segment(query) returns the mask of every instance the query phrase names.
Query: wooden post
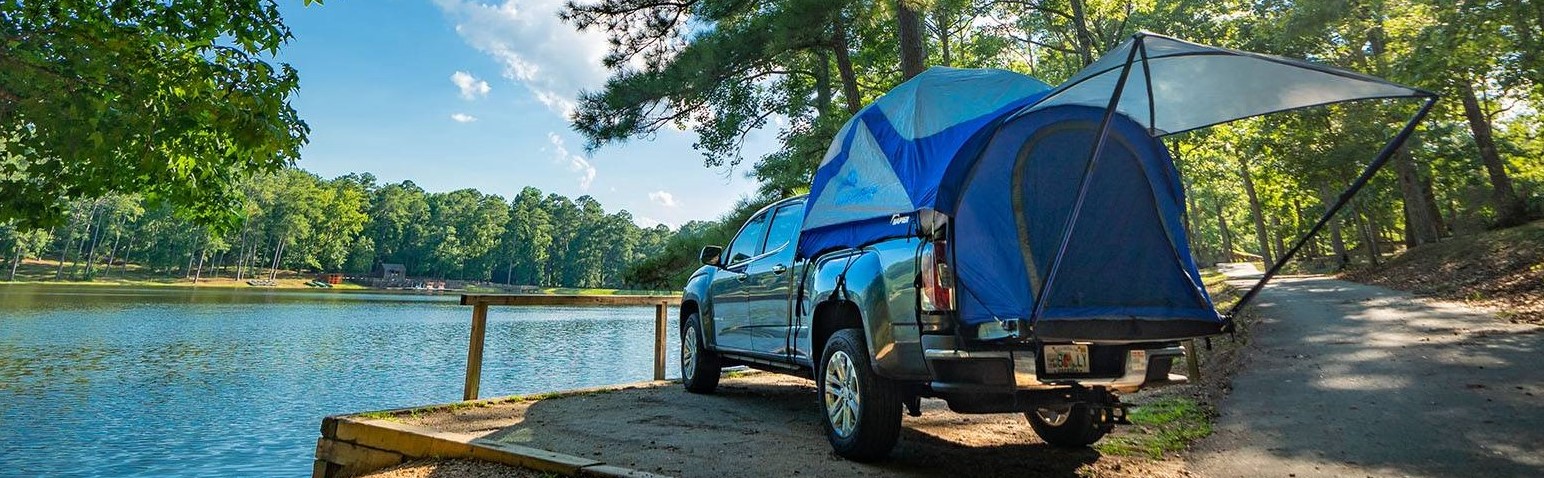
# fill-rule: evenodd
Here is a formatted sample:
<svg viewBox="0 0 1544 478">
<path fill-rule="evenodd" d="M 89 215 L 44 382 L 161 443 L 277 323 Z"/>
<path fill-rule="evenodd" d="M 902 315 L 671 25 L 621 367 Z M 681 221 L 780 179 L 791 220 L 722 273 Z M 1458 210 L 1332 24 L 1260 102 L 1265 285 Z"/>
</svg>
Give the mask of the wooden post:
<svg viewBox="0 0 1544 478">
<path fill-rule="evenodd" d="M 482 361 L 488 304 L 479 302 L 474 304 L 469 345 L 468 359 L 463 400 L 474 400 L 478 398 L 480 383 L 480 372 Z"/>
<path fill-rule="evenodd" d="M 655 305 L 655 342 L 654 365 L 654 380 L 658 381 L 665 380 L 666 350 L 667 334 L 666 334 L 668 310 L 668 302 L 661 302 Z"/>
<path fill-rule="evenodd" d="M 1184 341 L 1183 345 L 1186 351 L 1187 371 L 1187 377 L 1192 384 L 1200 379 L 1199 362 L 1199 351 L 1195 345 L 1194 339 Z"/>
</svg>

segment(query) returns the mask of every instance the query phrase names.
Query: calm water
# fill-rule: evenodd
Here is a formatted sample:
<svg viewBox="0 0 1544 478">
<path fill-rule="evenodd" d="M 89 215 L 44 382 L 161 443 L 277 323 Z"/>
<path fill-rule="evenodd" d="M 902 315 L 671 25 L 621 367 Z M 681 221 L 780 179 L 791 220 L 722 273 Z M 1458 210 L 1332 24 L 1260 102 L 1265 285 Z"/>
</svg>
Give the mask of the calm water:
<svg viewBox="0 0 1544 478">
<path fill-rule="evenodd" d="M 309 476 L 321 417 L 332 414 L 448 402 L 461 399 L 471 308 L 457 305 L 457 296 L 290 292 L 247 290 L 188 290 L 0 285 L 0 476 Z M 652 377 L 653 308 L 494 307 L 490 311 L 481 394 L 485 397 L 648 380 Z M 680 375 L 672 364 L 669 376 Z"/>
</svg>

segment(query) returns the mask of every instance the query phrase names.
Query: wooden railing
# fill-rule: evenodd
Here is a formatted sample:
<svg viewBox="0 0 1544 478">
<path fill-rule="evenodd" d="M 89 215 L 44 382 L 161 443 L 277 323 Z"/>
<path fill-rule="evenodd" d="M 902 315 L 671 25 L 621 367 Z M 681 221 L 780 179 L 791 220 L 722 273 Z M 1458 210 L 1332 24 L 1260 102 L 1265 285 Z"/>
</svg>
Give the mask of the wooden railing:
<svg viewBox="0 0 1544 478">
<path fill-rule="evenodd" d="M 654 380 L 665 380 L 665 370 L 668 309 L 670 305 L 680 305 L 680 296 L 646 295 L 557 295 L 535 294 L 462 294 L 460 304 L 473 306 L 464 394 L 464 400 L 474 400 L 478 399 L 488 306 L 626 306 L 653 305 L 655 310 Z"/>
</svg>

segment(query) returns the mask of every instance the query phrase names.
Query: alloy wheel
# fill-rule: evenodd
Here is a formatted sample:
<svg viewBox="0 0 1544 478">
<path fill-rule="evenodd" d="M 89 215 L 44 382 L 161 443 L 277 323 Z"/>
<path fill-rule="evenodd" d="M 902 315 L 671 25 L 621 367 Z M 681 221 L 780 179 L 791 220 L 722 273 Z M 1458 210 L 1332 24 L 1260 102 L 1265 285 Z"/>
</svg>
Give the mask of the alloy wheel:
<svg viewBox="0 0 1544 478">
<path fill-rule="evenodd" d="M 836 434 L 841 437 L 850 436 L 856 427 L 862 403 L 860 398 L 857 371 L 850 356 L 843 351 L 838 350 L 831 355 L 824 369 L 824 385 L 823 396 L 828 421 Z"/>
</svg>

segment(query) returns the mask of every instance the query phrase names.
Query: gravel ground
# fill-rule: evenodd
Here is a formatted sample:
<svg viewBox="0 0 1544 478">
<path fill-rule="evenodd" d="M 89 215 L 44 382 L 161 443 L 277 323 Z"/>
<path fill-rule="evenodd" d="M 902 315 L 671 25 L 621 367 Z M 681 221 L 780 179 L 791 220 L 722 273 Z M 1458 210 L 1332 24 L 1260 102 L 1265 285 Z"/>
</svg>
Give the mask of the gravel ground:
<svg viewBox="0 0 1544 478">
<path fill-rule="evenodd" d="M 472 460 L 424 460 L 406 463 L 363 476 L 362 478 L 543 478 L 549 475 L 520 468 L 495 463 Z"/>
</svg>

